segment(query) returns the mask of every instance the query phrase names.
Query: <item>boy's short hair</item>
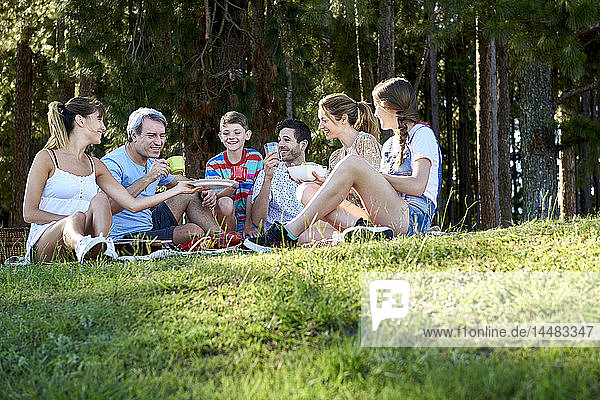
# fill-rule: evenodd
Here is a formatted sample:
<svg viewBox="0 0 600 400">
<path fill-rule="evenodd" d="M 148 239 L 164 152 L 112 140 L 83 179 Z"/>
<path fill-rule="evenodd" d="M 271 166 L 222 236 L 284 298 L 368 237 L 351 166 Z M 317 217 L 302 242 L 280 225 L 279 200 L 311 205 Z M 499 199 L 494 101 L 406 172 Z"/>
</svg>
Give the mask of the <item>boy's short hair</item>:
<svg viewBox="0 0 600 400">
<path fill-rule="evenodd" d="M 304 152 L 308 152 L 312 141 L 312 138 L 310 128 L 303 122 L 299 120 L 291 119 L 286 119 L 278 123 L 275 130 L 275 135 L 278 136 L 281 130 L 285 128 L 289 128 L 294 130 L 294 135 L 298 143 L 304 140 L 308 141 L 307 142 L 307 146 Z"/>
<path fill-rule="evenodd" d="M 246 132 L 249 128 L 247 117 L 245 115 L 236 111 L 229 111 L 221 117 L 220 124 L 220 130 L 221 132 L 226 124 L 237 124 L 241 125 Z"/>
</svg>

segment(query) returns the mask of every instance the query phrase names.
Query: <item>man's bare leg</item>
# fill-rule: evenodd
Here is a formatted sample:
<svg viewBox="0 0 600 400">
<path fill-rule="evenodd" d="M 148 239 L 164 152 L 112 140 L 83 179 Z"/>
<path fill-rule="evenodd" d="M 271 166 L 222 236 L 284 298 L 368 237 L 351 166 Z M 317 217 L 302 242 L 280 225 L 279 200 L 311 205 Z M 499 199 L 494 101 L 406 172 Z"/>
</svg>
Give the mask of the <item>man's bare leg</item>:
<svg viewBox="0 0 600 400">
<path fill-rule="evenodd" d="M 178 244 L 182 244 L 190 240 L 194 237 L 198 236 L 202 236 L 206 233 L 202 228 L 197 225 L 193 223 L 188 223 L 176 226 L 173 231 L 173 243 Z"/>
<path fill-rule="evenodd" d="M 174 243 L 183 243 L 193 237 L 219 231 L 219 228 L 211 212 L 208 208 L 201 206 L 201 201 L 198 193 L 181 194 L 164 201 L 177 221 L 181 221 L 184 213 L 188 216 L 188 223 L 175 227 L 173 238 Z"/>
</svg>

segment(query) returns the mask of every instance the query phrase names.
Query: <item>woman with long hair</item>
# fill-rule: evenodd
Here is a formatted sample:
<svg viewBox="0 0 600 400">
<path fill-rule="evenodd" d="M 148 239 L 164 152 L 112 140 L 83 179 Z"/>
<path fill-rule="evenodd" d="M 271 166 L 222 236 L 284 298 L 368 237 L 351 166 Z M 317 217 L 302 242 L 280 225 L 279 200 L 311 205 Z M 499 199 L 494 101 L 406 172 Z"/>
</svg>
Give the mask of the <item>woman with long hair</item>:
<svg viewBox="0 0 600 400">
<path fill-rule="evenodd" d="M 433 131 L 426 125 L 419 123 L 416 94 L 410 83 L 402 78 L 393 78 L 380 82 L 374 89 L 375 114 L 384 129 L 393 129 L 395 133 L 383 146 L 381 163 L 378 170 L 357 155 L 348 155 L 339 162 L 311 200 L 298 216 L 284 225 L 275 224 L 261 236 L 244 241 L 247 247 L 256 251 L 266 251 L 279 246 L 292 246 L 296 244 L 296 238 L 316 220 L 324 220 L 339 229 L 354 232 L 358 230 L 368 230 L 385 237 L 391 237 L 397 234 L 411 234 L 427 232 L 435 211 L 440 185 L 441 157 L 437 140 Z M 367 213 L 370 221 L 346 211 L 340 205 L 352 188 L 356 190 Z"/>
<path fill-rule="evenodd" d="M 154 196 L 134 198 L 113 177 L 100 160 L 84 153 L 88 145 L 99 144 L 106 129 L 104 124 L 105 108 L 98 100 L 86 97 L 74 97 L 64 104 L 56 101 L 49 104 L 48 119 L 50 131 L 50 137 L 44 148 L 36 154 L 29 172 L 25 193 L 23 211 L 24 220 L 32 224 L 26 246 L 26 261 L 50 262 L 70 258 L 74 250 L 78 261 L 101 256 L 116 257 L 114 245 L 108 236 L 112 222 L 111 208 L 107 195 L 128 210 L 135 212 L 151 207 L 180 193 L 192 193 L 202 189 L 182 182 L 170 189 Z M 99 194 L 98 187 L 104 192 Z"/>
<path fill-rule="evenodd" d="M 368 104 L 363 101 L 357 102 L 344 93 L 332 93 L 320 100 L 318 110 L 319 124 L 318 129 L 322 130 L 327 140 L 339 139 L 342 147 L 334 151 L 329 158 L 329 171 L 332 171 L 341 160 L 348 155 L 356 155 L 362 157 L 375 169 L 379 167 L 381 156 L 381 146 L 379 142 L 380 130 L 379 125 Z M 304 183 L 299 189 L 302 204 L 306 205 L 315 194 L 325 180 L 315 175 L 313 181 Z M 361 204 L 358 196 L 353 189 L 346 199 L 351 203 L 344 203 L 343 207 L 349 212 L 356 213 L 366 217 L 365 211 L 360 209 Z"/>
<path fill-rule="evenodd" d="M 331 170 L 347 155 L 354 154 L 362 157 L 375 168 L 379 166 L 381 155 L 379 140 L 380 132 L 379 125 L 368 104 L 363 101 L 358 102 L 343 93 L 334 93 L 326 96 L 319 102 L 318 114 L 319 118 L 319 129 L 323 131 L 327 140 L 337 139 L 342 143 L 342 147 L 334 151 L 329 158 L 329 169 Z"/>
</svg>

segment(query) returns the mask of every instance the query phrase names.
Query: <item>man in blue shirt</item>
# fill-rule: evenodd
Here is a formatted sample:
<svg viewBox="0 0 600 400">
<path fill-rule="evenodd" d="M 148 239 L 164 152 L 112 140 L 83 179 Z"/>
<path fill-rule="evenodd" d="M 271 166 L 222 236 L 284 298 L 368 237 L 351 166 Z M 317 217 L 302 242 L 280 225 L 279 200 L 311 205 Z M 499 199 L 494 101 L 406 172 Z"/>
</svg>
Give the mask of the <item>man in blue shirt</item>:
<svg viewBox="0 0 600 400">
<path fill-rule="evenodd" d="M 171 175 L 167 161 L 159 158 L 165 143 L 167 122 L 162 113 L 150 108 L 140 108 L 130 115 L 127 128 L 127 143 L 111 152 L 102 158 L 111 174 L 135 197 L 154 195 L 158 186 L 172 187 L 182 180 L 189 180 L 184 175 Z M 186 195 L 178 195 L 160 204 L 153 210 L 145 210 L 135 213 L 123 209 L 111 200 L 113 216 L 113 225 L 110 236 L 116 239 L 138 237 L 172 240 L 176 244 L 184 243 L 194 236 L 219 232 L 220 229 L 211 211 L 217 201 L 213 191 L 208 190 L 203 192 Z M 187 216 L 187 224 L 178 225 L 185 212 Z"/>
</svg>

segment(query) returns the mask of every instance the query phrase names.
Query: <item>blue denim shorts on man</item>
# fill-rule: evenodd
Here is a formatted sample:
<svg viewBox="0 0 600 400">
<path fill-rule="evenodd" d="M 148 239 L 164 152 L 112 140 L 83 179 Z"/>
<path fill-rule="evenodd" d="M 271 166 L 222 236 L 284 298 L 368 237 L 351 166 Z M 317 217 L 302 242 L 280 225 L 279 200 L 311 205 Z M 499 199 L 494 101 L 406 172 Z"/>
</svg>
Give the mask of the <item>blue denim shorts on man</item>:
<svg viewBox="0 0 600 400">
<path fill-rule="evenodd" d="M 409 208 L 409 224 L 407 236 L 411 236 L 418 234 L 426 233 L 431 226 L 432 221 L 436 208 L 433 202 L 424 195 L 418 197 L 405 195 L 407 196 L 404 196 Z"/>
</svg>

